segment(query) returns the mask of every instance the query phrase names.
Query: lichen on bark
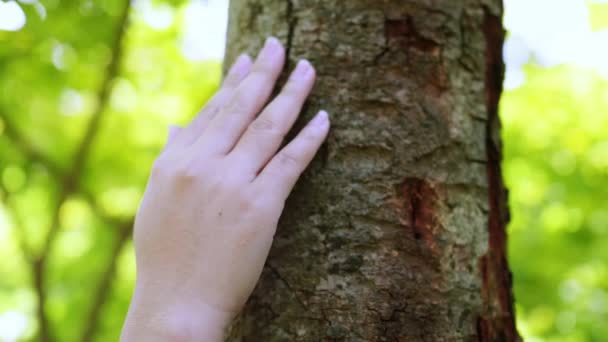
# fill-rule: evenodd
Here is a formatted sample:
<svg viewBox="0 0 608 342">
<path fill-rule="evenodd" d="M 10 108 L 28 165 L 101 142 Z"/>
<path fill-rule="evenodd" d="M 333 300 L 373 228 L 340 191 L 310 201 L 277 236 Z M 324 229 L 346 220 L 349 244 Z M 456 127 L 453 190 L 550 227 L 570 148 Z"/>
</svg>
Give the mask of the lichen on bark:
<svg viewBox="0 0 608 342">
<path fill-rule="evenodd" d="M 231 1 L 227 62 L 243 51 L 256 52 L 266 36 L 275 35 L 287 45 L 290 67 L 299 58 L 308 58 L 317 68 L 318 82 L 297 129 L 320 108 L 330 111 L 333 129 L 325 145 L 288 200 L 267 265 L 254 294 L 232 328 L 229 340 L 254 341 L 510 341 L 518 339 L 513 322 L 512 301 L 505 252 L 506 199 L 500 173 L 500 155 L 496 107 L 500 92 L 501 42 L 500 0 L 382 0 L 235 0 Z"/>
</svg>

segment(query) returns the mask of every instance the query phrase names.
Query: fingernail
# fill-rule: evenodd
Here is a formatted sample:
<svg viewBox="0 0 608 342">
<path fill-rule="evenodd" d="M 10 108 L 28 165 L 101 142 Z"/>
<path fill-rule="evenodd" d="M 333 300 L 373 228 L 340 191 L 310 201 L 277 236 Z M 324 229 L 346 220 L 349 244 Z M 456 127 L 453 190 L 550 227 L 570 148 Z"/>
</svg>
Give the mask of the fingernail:
<svg viewBox="0 0 608 342">
<path fill-rule="evenodd" d="M 234 74 L 240 76 L 245 76 L 248 71 L 251 61 L 250 57 L 246 54 L 241 54 L 237 59 L 233 65 L 229 73 L 230 74 Z"/>
<path fill-rule="evenodd" d="M 261 52 L 260 55 L 265 57 L 268 56 L 272 56 L 277 54 L 281 51 L 282 47 L 282 45 L 278 39 L 274 37 L 268 37 L 266 41 L 264 47 Z"/>
<path fill-rule="evenodd" d="M 328 113 L 325 111 L 323 110 L 319 112 L 312 121 L 311 124 L 316 127 L 321 128 L 325 127 L 328 123 Z"/>
<path fill-rule="evenodd" d="M 300 60 L 297 64 L 297 65 L 292 74 L 292 78 L 297 78 L 297 79 L 301 78 L 305 78 L 312 69 L 311 65 L 308 61 L 304 60 Z"/>
</svg>

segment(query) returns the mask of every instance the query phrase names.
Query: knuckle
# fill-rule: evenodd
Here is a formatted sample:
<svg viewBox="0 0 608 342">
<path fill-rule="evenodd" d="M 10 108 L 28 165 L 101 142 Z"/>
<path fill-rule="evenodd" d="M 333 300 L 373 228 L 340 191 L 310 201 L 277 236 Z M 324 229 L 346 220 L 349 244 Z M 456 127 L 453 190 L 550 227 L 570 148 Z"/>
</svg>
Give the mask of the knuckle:
<svg viewBox="0 0 608 342">
<path fill-rule="evenodd" d="M 256 64 L 255 64 L 251 72 L 251 77 L 254 78 L 262 77 L 263 78 L 268 78 L 269 74 L 272 74 L 276 68 L 277 67 L 269 63 L 258 63 Z"/>
<path fill-rule="evenodd" d="M 253 196 L 247 193 L 242 197 L 240 206 L 242 210 L 256 216 L 261 216 L 266 217 L 272 210 L 272 206 L 265 196 Z"/>
<path fill-rule="evenodd" d="M 195 181 L 201 177 L 201 174 L 196 166 L 194 162 L 176 162 L 161 158 L 158 158 L 155 162 L 152 168 L 152 177 L 163 181 L 167 181 L 179 184 L 189 184 Z"/>
<path fill-rule="evenodd" d="M 154 161 L 151 172 L 151 176 L 155 178 L 163 177 L 167 175 L 170 171 L 169 168 L 169 164 L 165 158 L 160 157 Z"/>
<path fill-rule="evenodd" d="M 277 107 L 283 108 L 284 110 L 293 111 L 297 109 L 298 113 L 302 103 L 305 101 L 305 97 L 304 93 L 298 92 L 295 88 L 290 90 L 283 90 L 277 99 L 276 102 Z"/>
<path fill-rule="evenodd" d="M 241 83 L 241 80 L 239 76 L 237 75 L 229 75 L 224 81 L 222 84 L 222 88 L 224 88 L 228 89 L 235 88 Z"/>
<path fill-rule="evenodd" d="M 230 176 L 228 177 L 214 173 L 209 177 L 205 180 L 206 187 L 209 193 L 218 194 L 226 194 L 231 196 L 238 196 L 239 191 L 237 182 L 233 181 Z"/>
<path fill-rule="evenodd" d="M 296 168 L 298 167 L 300 163 L 299 158 L 298 158 L 293 154 L 288 152 L 282 151 L 277 156 L 279 164 L 281 168 Z"/>
<path fill-rule="evenodd" d="M 308 129 L 310 130 L 306 130 L 302 137 L 304 141 L 305 145 L 305 147 L 307 150 L 311 148 L 311 145 L 314 145 L 319 139 L 320 135 L 317 130 L 312 130 Z"/>
<path fill-rule="evenodd" d="M 247 112 L 248 107 L 249 107 L 243 96 L 235 96 L 229 103 L 226 108 L 226 111 L 231 115 L 240 115 L 246 112 Z"/>
<path fill-rule="evenodd" d="M 198 127 L 199 129 L 202 128 L 205 123 L 209 120 L 213 118 L 220 112 L 221 108 L 217 103 L 213 102 L 211 102 L 206 106 L 192 122 L 191 125 L 199 126 Z"/>
<path fill-rule="evenodd" d="M 255 211 L 254 209 L 256 204 L 255 199 L 250 196 L 242 196 L 239 201 L 239 211 L 242 212 L 250 212 Z"/>
<path fill-rule="evenodd" d="M 270 196 L 266 196 L 262 195 L 261 196 L 257 196 L 253 197 L 255 202 L 253 206 L 257 211 L 263 213 L 267 213 L 271 212 L 273 208 L 273 204 L 269 197 Z"/>
<path fill-rule="evenodd" d="M 247 189 L 247 183 L 242 180 L 246 179 L 238 172 L 220 172 L 221 168 L 220 168 L 206 176 L 204 181 L 205 189 L 211 194 L 216 194 L 219 196 L 225 196 L 230 199 L 234 200 L 233 204 L 241 208 L 241 202 L 247 202 L 248 200 L 246 195 Z"/>
<path fill-rule="evenodd" d="M 176 167 L 172 175 L 174 180 L 179 183 L 191 183 L 199 178 L 199 174 L 197 169 L 190 165 L 186 164 L 182 165 Z"/>
<path fill-rule="evenodd" d="M 323 138 L 323 131 L 314 128 L 309 125 L 302 130 L 300 135 L 295 139 L 301 139 L 303 149 L 308 150 L 312 148 L 320 142 Z"/>
<path fill-rule="evenodd" d="M 252 131 L 257 132 L 271 132 L 276 130 L 277 129 L 277 125 L 273 120 L 260 116 L 255 120 L 251 123 L 250 128 Z"/>
<path fill-rule="evenodd" d="M 291 99 L 295 99 L 304 97 L 307 88 L 300 82 L 299 82 L 291 80 L 287 82 L 287 83 L 284 87 L 281 92 L 284 97 Z"/>
</svg>

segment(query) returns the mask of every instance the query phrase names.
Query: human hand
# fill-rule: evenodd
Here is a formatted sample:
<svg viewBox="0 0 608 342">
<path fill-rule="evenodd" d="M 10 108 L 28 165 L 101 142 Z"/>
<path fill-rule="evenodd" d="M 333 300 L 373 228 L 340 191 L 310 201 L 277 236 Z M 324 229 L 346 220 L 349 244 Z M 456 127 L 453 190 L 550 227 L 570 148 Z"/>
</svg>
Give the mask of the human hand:
<svg viewBox="0 0 608 342">
<path fill-rule="evenodd" d="M 232 68 L 220 90 L 189 126 L 172 132 L 168 144 L 155 163 L 135 222 L 134 235 L 137 269 L 136 287 L 122 335 L 122 341 L 161 341 L 177 339 L 181 341 L 221 341 L 225 328 L 246 302 L 262 272 L 285 201 L 297 180 L 317 152 L 329 131 L 329 121 L 326 112 L 321 112 L 287 145 L 279 151 L 282 141 L 296 119 L 315 82 L 315 70 L 307 61 L 300 61 L 279 95 L 265 106 L 284 65 L 285 50 L 278 40 L 270 37 L 254 63 L 245 55 L 241 56 Z"/>
</svg>

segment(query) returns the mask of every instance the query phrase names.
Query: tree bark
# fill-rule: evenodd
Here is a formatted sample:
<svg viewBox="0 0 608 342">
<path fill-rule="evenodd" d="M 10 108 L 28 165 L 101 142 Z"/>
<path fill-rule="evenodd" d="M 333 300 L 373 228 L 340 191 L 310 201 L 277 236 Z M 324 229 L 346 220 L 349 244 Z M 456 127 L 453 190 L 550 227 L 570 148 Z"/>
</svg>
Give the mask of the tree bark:
<svg viewBox="0 0 608 342">
<path fill-rule="evenodd" d="M 504 35 L 501 0 L 232 0 L 226 61 L 231 61 L 241 51 L 257 51 L 266 36 L 275 35 L 287 45 L 289 68 L 300 58 L 308 58 L 318 69 L 318 82 L 297 129 L 318 109 L 328 109 L 333 123 L 329 139 L 287 202 L 267 265 L 252 298 L 232 328 L 229 339 L 239 341 L 514 341 L 520 339 L 515 329 L 510 274 L 505 255 L 505 227 L 508 220 L 507 198 L 501 175 L 500 136 L 497 106 L 501 91 L 504 67 L 501 54 Z"/>
</svg>

